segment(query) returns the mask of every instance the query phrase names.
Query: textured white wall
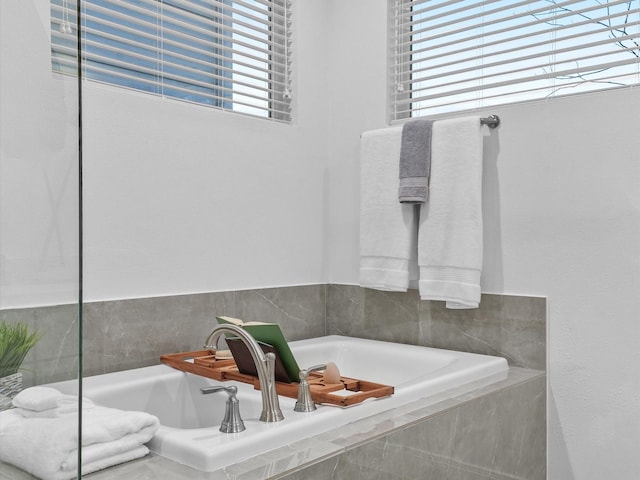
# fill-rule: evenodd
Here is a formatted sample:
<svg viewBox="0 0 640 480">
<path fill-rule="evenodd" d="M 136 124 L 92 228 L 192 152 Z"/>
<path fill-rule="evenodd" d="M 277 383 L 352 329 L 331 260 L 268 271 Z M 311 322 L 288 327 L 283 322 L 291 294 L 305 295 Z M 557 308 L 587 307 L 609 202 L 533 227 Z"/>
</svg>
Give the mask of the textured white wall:
<svg viewBox="0 0 640 480">
<path fill-rule="evenodd" d="M 484 170 L 485 262 L 483 292 L 547 296 L 549 305 L 548 332 L 549 370 L 549 480 L 635 479 L 640 471 L 640 372 L 640 321 L 640 88 L 631 89 L 481 111 L 480 115 L 499 114 L 504 123 L 486 142 Z M 358 207 L 358 148 L 360 131 L 385 126 L 386 64 L 385 51 L 386 1 L 351 0 L 331 2 L 330 68 L 341 72 L 341 76 L 329 75 L 333 118 L 329 132 L 331 247 L 331 280 L 336 283 L 357 283 Z"/>
</svg>

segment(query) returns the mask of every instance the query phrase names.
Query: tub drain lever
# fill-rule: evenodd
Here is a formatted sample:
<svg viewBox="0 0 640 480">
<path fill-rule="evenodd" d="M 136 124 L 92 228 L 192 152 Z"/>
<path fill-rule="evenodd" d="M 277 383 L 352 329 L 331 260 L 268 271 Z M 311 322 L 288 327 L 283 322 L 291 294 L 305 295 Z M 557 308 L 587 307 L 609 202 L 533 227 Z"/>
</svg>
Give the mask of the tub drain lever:
<svg viewBox="0 0 640 480">
<path fill-rule="evenodd" d="M 208 394 L 224 390 L 228 394 L 228 398 L 226 404 L 225 414 L 219 430 L 224 433 L 237 433 L 245 430 L 245 426 L 240 414 L 239 407 L 239 401 L 236 396 L 238 387 L 234 386 L 223 387 L 225 386 L 212 386 L 210 387 L 204 387 L 200 389 L 203 394 Z"/>
</svg>

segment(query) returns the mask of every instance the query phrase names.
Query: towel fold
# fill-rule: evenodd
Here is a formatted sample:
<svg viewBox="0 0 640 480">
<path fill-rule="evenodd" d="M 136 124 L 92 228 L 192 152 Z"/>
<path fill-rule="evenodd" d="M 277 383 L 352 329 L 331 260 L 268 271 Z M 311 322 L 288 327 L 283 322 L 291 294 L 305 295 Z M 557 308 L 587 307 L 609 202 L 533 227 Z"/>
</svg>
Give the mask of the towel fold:
<svg viewBox="0 0 640 480">
<path fill-rule="evenodd" d="M 42 386 L 35 386 L 33 387 L 27 388 L 18 393 L 13 399 L 12 402 L 15 407 L 33 411 L 42 411 L 58 407 L 58 400 L 64 397 L 64 394 L 54 388 Z"/>
<path fill-rule="evenodd" d="M 44 480 L 64 480 L 76 478 L 78 451 L 78 416 L 68 415 L 52 418 L 25 418 L 14 409 L 0 412 L 0 460 L 14 465 Z M 160 425 L 157 418 L 144 412 L 129 412 L 99 406 L 95 406 L 82 413 L 82 474 L 88 474 L 98 470 L 146 455 L 149 449 L 144 444 L 150 441 Z"/>
<path fill-rule="evenodd" d="M 411 278 L 417 278 L 417 229 L 414 205 L 398 203 L 399 158 L 401 145 L 402 127 L 393 127 L 363 133 L 361 139 L 361 187 L 360 220 L 360 286 L 389 291 L 406 291 Z"/>
<path fill-rule="evenodd" d="M 424 119 L 413 119 L 403 124 L 399 166 L 399 178 L 398 199 L 402 203 L 424 204 L 428 199 L 428 189 L 431 161 L 432 120 Z"/>
<path fill-rule="evenodd" d="M 54 418 L 66 415 L 77 414 L 79 410 L 78 397 L 73 395 L 63 395 L 58 399 L 56 407 L 43 410 L 34 410 L 17 407 L 16 406 L 15 411 L 25 418 Z M 82 402 L 83 413 L 86 410 L 95 406 L 93 402 L 90 399 L 83 397 Z"/>
<path fill-rule="evenodd" d="M 455 119 L 438 121 L 433 124 L 430 187 L 429 203 L 421 206 L 418 245 L 418 260 L 420 271 L 419 291 L 422 300 L 445 300 L 447 308 L 478 308 L 481 296 L 480 283 L 483 251 L 482 212 L 482 162 L 483 136 L 489 133 L 487 127 L 482 125 L 479 118 L 474 116 Z"/>
</svg>

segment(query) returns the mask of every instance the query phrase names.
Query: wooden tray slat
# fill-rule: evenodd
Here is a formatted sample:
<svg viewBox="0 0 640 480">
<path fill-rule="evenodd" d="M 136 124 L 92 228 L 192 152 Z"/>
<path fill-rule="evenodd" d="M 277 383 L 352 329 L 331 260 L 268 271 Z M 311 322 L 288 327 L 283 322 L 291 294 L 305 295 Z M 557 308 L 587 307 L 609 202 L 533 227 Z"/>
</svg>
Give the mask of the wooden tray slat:
<svg viewBox="0 0 640 480">
<path fill-rule="evenodd" d="M 322 373 L 312 372 L 309 377 L 311 396 L 316 403 L 322 403 L 346 407 L 360 403 L 369 398 L 380 398 L 394 394 L 394 387 L 367 381 L 345 377 L 340 378 L 341 383 L 335 384 L 324 384 Z M 196 351 L 161 355 L 161 362 L 176 369 L 220 381 L 227 381 L 234 380 L 253 385 L 255 389 L 260 389 L 258 378 L 253 376 L 240 373 L 233 359 L 215 360 L 215 350 L 200 350 Z M 297 399 L 298 391 L 298 383 L 288 383 L 276 382 L 277 394 Z M 356 392 L 347 396 L 334 393 L 344 390 Z"/>
</svg>

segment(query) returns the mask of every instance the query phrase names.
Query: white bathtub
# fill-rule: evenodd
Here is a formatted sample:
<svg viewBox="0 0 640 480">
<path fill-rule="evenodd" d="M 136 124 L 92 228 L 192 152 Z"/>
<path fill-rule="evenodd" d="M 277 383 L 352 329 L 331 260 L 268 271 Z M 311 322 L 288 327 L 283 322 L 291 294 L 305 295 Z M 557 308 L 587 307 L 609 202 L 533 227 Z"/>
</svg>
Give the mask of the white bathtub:
<svg viewBox="0 0 640 480">
<path fill-rule="evenodd" d="M 290 343 L 291 348 L 301 368 L 332 361 L 338 364 L 341 375 L 395 386 L 395 395 L 346 408 L 322 405 L 312 413 L 298 413 L 293 411 L 295 399 L 280 396 L 280 405 L 286 419 L 276 423 L 265 423 L 258 420 L 261 410 L 261 394 L 250 386 L 236 381 L 241 412 L 247 430 L 236 434 L 226 434 L 218 431 L 225 410 L 226 392 L 201 395 L 200 387 L 219 384 L 219 382 L 180 371 L 161 365 L 83 378 L 83 394 L 97 403 L 121 409 L 146 411 L 160 417 L 161 428 L 148 446 L 153 452 L 202 471 L 212 471 L 288 444 L 446 390 L 484 379 L 488 382 L 506 379 L 508 367 L 504 358 L 338 336 L 329 336 Z M 52 385 L 66 393 L 77 393 L 77 382 L 71 381 Z"/>
</svg>

